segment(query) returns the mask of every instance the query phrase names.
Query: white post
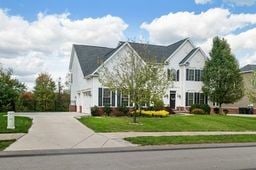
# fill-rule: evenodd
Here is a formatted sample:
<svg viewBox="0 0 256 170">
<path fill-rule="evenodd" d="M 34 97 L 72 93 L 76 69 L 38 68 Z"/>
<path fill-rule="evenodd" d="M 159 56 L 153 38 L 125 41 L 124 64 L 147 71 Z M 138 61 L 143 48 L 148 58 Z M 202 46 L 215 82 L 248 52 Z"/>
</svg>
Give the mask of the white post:
<svg viewBox="0 0 256 170">
<path fill-rule="evenodd" d="M 7 129 L 15 129 L 15 120 L 14 111 L 8 111 L 7 125 Z"/>
</svg>

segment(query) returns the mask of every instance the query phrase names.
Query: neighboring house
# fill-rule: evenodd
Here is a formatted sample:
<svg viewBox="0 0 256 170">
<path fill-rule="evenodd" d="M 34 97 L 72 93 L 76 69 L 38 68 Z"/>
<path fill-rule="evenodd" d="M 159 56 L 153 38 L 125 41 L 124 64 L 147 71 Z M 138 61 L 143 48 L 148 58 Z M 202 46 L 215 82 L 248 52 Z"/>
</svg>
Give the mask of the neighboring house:
<svg viewBox="0 0 256 170">
<path fill-rule="evenodd" d="M 196 103 L 208 103 L 207 98 L 202 91 L 202 71 L 207 57 L 200 47 L 195 47 L 189 38 L 179 41 L 167 46 L 154 45 L 129 42 L 120 42 L 116 48 L 112 48 L 83 45 L 73 45 L 69 68 L 71 85 L 71 99 L 70 110 L 73 111 L 81 112 L 90 114 L 90 108 L 94 106 L 100 106 L 108 105 L 112 107 L 123 106 L 128 106 L 132 105 L 129 100 L 129 96 L 125 96 L 119 95 L 102 86 L 98 80 L 98 72 L 101 68 L 102 63 L 104 63 L 106 67 L 112 67 L 121 57 L 125 57 L 127 50 L 133 50 L 138 56 L 143 55 L 145 48 L 149 55 L 156 57 L 157 61 L 166 63 L 166 70 L 169 74 L 173 74 L 173 82 L 172 84 L 163 97 L 164 104 L 171 107 L 172 109 L 181 111 L 186 110 L 186 107 Z"/>
<path fill-rule="evenodd" d="M 248 64 L 240 69 L 241 72 L 240 72 L 243 78 L 244 88 L 244 94 L 243 98 L 236 102 L 232 104 L 226 104 L 222 106 L 229 109 L 230 111 L 232 108 L 234 113 L 238 113 L 238 108 L 241 107 L 249 107 L 247 106 L 253 104 L 254 108 L 256 105 L 256 103 L 251 103 L 248 97 L 248 95 L 249 91 L 253 90 L 256 91 L 256 90 L 252 85 L 252 80 L 253 72 L 256 71 L 256 65 Z"/>
</svg>

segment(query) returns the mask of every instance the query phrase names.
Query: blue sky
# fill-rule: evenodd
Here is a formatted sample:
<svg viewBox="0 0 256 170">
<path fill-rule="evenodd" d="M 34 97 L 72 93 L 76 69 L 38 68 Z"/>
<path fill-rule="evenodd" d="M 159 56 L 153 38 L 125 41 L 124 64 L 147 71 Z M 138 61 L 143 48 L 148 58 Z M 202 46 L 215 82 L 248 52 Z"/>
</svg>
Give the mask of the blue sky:
<svg viewBox="0 0 256 170">
<path fill-rule="evenodd" d="M 233 52 L 236 56 L 241 66 L 248 64 L 256 63 L 256 46 L 255 42 L 256 34 L 256 0 L 168 0 L 129 0 L 125 1 L 115 0 L 50 0 L 0 0 L 0 63 L 5 67 L 9 67 L 13 68 L 15 76 L 30 87 L 34 86 L 34 80 L 37 74 L 41 72 L 49 72 L 57 80 L 59 76 L 65 79 L 65 75 L 68 71 L 68 66 L 72 44 L 86 44 L 115 47 L 118 41 L 130 39 L 135 40 L 142 40 L 157 44 L 170 44 L 184 38 L 190 37 L 196 46 L 200 46 L 207 54 L 210 51 L 212 38 L 217 35 L 226 38 L 230 44 Z"/>
</svg>

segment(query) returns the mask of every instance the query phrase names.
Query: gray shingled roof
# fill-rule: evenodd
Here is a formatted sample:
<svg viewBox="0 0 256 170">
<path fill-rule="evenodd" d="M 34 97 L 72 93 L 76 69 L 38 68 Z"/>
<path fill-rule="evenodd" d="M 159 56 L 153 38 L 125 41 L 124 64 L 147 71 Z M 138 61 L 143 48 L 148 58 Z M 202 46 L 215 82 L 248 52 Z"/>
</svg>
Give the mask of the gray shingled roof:
<svg viewBox="0 0 256 170">
<path fill-rule="evenodd" d="M 102 63 L 108 59 L 112 54 L 122 46 L 124 42 L 120 42 L 118 46 L 119 47 L 114 48 L 100 47 L 96 46 L 82 45 L 73 45 L 75 51 L 78 57 L 79 62 L 84 76 L 86 76 L 94 72 L 100 65 Z M 128 42 L 141 57 L 145 56 L 145 54 L 151 58 L 151 57 L 155 57 L 158 62 L 162 62 L 166 60 L 169 56 L 171 56 L 177 48 L 184 43 L 187 39 L 184 39 L 168 46 L 164 46 L 147 44 Z"/>
<path fill-rule="evenodd" d="M 242 72 L 255 71 L 256 69 L 256 65 L 252 64 L 249 64 L 245 66 L 240 69 L 241 73 Z"/>
<path fill-rule="evenodd" d="M 189 52 L 185 58 L 183 58 L 183 60 L 178 64 L 184 64 L 195 52 L 198 48 L 195 48 Z"/>
<path fill-rule="evenodd" d="M 76 53 L 84 76 L 86 76 L 92 73 L 93 71 L 97 69 L 100 64 L 101 63 L 107 59 L 107 54 L 111 53 L 114 49 L 110 48 L 102 47 L 91 46 L 83 45 L 73 45 L 74 49 Z"/>
<path fill-rule="evenodd" d="M 155 45 L 149 44 L 138 43 L 130 42 L 129 43 L 132 47 L 144 60 L 151 59 L 153 58 L 157 60 L 157 62 L 164 62 L 167 58 L 171 56 L 175 50 L 187 40 L 186 38 L 168 46 Z"/>
</svg>

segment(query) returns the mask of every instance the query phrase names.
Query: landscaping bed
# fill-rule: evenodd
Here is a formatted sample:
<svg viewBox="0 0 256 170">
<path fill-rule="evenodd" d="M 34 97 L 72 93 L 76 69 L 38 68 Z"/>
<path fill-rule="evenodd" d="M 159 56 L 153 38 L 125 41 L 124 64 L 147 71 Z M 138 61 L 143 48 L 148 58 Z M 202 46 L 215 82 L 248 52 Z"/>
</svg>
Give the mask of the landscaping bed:
<svg viewBox="0 0 256 170">
<path fill-rule="evenodd" d="M 134 144 L 145 145 L 159 145 L 178 144 L 193 144 L 212 143 L 241 143 L 252 142 L 256 142 L 256 135 L 209 135 L 205 136 L 201 135 L 203 136 L 160 136 L 156 137 L 151 136 L 137 137 L 129 137 L 124 139 Z"/>
<path fill-rule="evenodd" d="M 170 116 L 165 118 L 161 118 L 151 117 L 152 118 L 144 117 L 137 117 L 139 123 L 136 124 L 132 123 L 132 117 L 83 117 L 79 119 L 81 123 L 85 124 L 87 126 L 97 132 L 133 132 L 131 131 L 138 132 L 171 132 L 194 131 L 256 131 L 256 118 L 238 117 L 227 116 L 213 115 L 202 115 L 184 116 L 175 116 Z"/>
<path fill-rule="evenodd" d="M 27 133 L 32 124 L 32 119 L 30 118 L 25 117 L 15 116 L 15 129 L 7 129 L 7 115 L 3 113 L 1 113 L 0 116 L 0 133 Z"/>
</svg>

